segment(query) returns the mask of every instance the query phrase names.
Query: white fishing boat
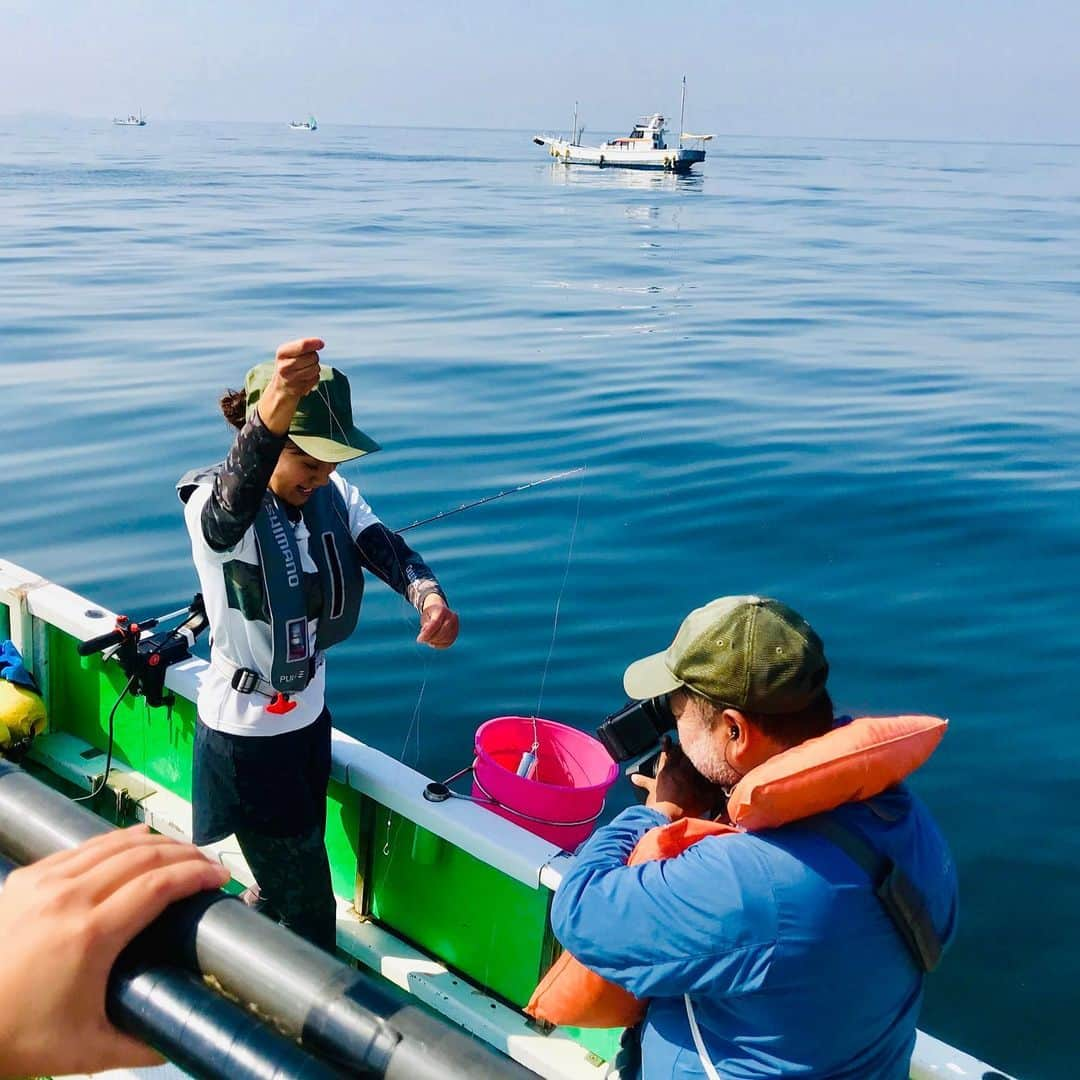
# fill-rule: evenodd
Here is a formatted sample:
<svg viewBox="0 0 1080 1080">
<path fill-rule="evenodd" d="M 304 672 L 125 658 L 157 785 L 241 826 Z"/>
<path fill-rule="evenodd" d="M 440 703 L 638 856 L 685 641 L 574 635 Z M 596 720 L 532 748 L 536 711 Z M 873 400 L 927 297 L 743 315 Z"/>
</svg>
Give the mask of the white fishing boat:
<svg viewBox="0 0 1080 1080">
<path fill-rule="evenodd" d="M 183 1009 L 164 994 L 160 968 L 145 967 L 159 981 L 140 991 L 149 974 L 128 974 L 112 991 L 116 1017 L 192 1074 L 241 1080 L 268 1075 L 318 1077 L 322 1055 L 354 1075 L 451 1080 L 518 1080 L 528 1070 L 548 1080 L 603 1080 L 622 1030 L 553 1027 L 531 1020 L 522 1009 L 559 952 L 549 921 L 552 896 L 574 856 L 472 798 L 449 798 L 449 788 L 340 730 L 334 730 L 326 839 L 337 903 L 337 961 L 298 941 L 274 923 L 232 902 L 211 906 L 197 924 L 187 917 L 173 928 L 171 979 L 188 978 Z M 113 825 L 143 821 L 159 832 L 186 840 L 192 835 L 191 764 L 198 688 L 209 667 L 186 647 L 205 624 L 197 604 L 138 623 L 0 558 L 0 641 L 10 638 L 41 689 L 49 720 L 18 769 L 0 759 L 0 883 L 5 861 L 32 861 Z M 984 1062 L 919 1031 L 910 1065 L 910 1080 L 1010 1080 Z M 220 1014 L 230 1003 L 202 980 L 204 976 L 285 1033 L 255 1061 L 238 1037 L 261 1025 L 250 1013 Z M 237 890 L 255 880 L 233 837 L 205 849 L 230 869 Z M 154 636 L 151 628 L 177 618 L 180 625 Z M 205 1043 L 211 1068 L 195 1053 Z M 340 999 L 347 975 L 351 1000 Z"/>
<path fill-rule="evenodd" d="M 290 130 L 317 131 L 318 127 L 316 119 L 312 114 L 306 120 L 292 121 L 289 124 Z"/>
<path fill-rule="evenodd" d="M 117 126 L 146 126 L 147 120 L 142 113 L 141 108 L 138 114 L 130 114 L 125 118 L 113 117 L 113 124 Z"/>
<path fill-rule="evenodd" d="M 682 130 L 685 111 L 685 77 L 683 83 L 678 146 L 669 147 L 666 142 L 666 119 L 661 113 L 654 113 L 637 120 L 629 135 L 593 146 L 582 144 L 580 140 L 584 129 L 579 127 L 576 102 L 570 139 L 539 135 L 533 137 L 534 144 L 548 147 L 549 154 L 557 161 L 567 164 L 653 169 L 682 173 L 688 172 L 694 164 L 705 161 L 705 145 L 713 136 L 687 133 Z M 698 144 L 685 147 L 686 142 Z"/>
</svg>

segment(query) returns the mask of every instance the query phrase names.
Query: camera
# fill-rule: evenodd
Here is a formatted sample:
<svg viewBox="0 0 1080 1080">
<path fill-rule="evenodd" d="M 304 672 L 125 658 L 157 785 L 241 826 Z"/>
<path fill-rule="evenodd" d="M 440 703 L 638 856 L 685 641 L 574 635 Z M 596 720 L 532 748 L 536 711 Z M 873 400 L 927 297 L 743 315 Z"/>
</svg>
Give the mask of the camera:
<svg viewBox="0 0 1080 1080">
<path fill-rule="evenodd" d="M 661 737 L 677 725 L 670 707 L 669 695 L 665 694 L 658 697 L 630 702 L 604 720 L 596 730 L 598 738 L 616 762 L 622 762 L 641 757 L 650 751 L 658 748 Z"/>
</svg>

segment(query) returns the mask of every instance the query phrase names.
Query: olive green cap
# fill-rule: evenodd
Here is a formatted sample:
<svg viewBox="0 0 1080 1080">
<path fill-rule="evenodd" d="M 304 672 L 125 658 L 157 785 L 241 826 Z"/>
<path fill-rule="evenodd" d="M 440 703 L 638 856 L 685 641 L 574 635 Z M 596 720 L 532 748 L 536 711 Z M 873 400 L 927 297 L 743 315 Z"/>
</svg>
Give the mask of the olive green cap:
<svg viewBox="0 0 1080 1080">
<path fill-rule="evenodd" d="M 314 389 L 301 398 L 289 427 L 288 437 L 307 454 L 321 461 L 340 463 L 380 450 L 380 445 L 353 425 L 350 388 L 346 376 L 332 367 L 321 366 L 319 382 Z M 273 360 L 251 368 L 245 379 L 247 420 L 253 417 L 259 399 L 271 381 L 275 368 Z"/>
<path fill-rule="evenodd" d="M 810 705 L 823 691 L 829 671 L 822 640 L 797 612 L 777 600 L 753 596 L 721 597 L 689 613 L 667 651 L 642 658 L 625 669 L 624 688 L 632 699 L 653 698 L 685 686 L 720 704 L 759 714 L 775 715 L 798 711 Z"/>
</svg>

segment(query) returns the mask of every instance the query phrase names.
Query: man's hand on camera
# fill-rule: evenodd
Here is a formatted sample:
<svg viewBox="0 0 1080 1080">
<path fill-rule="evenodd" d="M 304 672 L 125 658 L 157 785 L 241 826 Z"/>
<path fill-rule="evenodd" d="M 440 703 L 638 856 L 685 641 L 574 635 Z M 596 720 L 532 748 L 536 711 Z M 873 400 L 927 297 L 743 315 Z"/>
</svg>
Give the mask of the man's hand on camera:
<svg viewBox="0 0 1080 1080">
<path fill-rule="evenodd" d="M 722 802 L 723 794 L 719 786 L 710 782 L 695 769 L 677 744 L 673 744 L 669 736 L 664 736 L 656 777 L 652 778 L 642 774 L 632 774 L 631 782 L 648 791 L 646 806 L 657 810 L 673 821 L 686 817 L 706 817 Z"/>
</svg>

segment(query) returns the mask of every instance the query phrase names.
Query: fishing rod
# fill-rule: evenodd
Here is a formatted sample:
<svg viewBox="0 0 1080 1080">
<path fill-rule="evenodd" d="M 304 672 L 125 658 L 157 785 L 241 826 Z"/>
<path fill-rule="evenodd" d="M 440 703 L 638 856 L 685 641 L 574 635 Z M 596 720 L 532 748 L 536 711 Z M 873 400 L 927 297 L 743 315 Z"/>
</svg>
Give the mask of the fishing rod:
<svg viewBox="0 0 1080 1080">
<path fill-rule="evenodd" d="M 76 649 L 81 657 L 103 652 L 110 658 L 117 658 L 130 680 L 123 693 L 132 692 L 134 696 L 144 696 L 151 706 L 169 705 L 171 701 L 164 692 L 164 672 L 174 663 L 190 657 L 189 649 L 198 635 L 209 625 L 201 594 L 197 594 L 190 604 L 167 614 L 134 621 L 125 615 L 118 616 L 113 630 L 80 643 Z M 586 465 L 509 488 L 413 522 L 397 531 L 402 532 L 438 521 L 499 499 L 585 472 Z M 179 626 L 166 633 L 150 636 L 143 635 L 152 628 L 181 616 L 185 617 Z"/>
<path fill-rule="evenodd" d="M 581 466 L 576 468 L 523 484 L 485 497 L 416 521 L 396 531 L 402 533 L 417 527 L 431 523 L 514 494 L 518 493 L 586 471 L 586 466 Z"/>
<path fill-rule="evenodd" d="M 172 664 L 190 657 L 190 647 L 199 633 L 209 625 L 201 594 L 197 594 L 188 606 L 164 615 L 135 621 L 124 615 L 118 616 L 113 630 L 79 644 L 77 650 L 81 657 L 101 652 L 119 662 L 130 679 L 114 705 L 114 711 L 126 693 L 145 697 L 151 706 L 172 705 L 172 697 L 164 692 L 165 672 Z M 509 488 L 413 522 L 397 531 L 401 533 L 537 487 L 586 472 L 586 465 Z M 150 629 L 180 616 L 186 617 L 181 624 L 169 632 L 147 637 L 142 636 Z M 102 790 L 109 774 L 108 764 L 102 781 L 90 798 Z M 110 713 L 110 748 L 109 765 L 111 765 L 112 717 Z"/>
</svg>

